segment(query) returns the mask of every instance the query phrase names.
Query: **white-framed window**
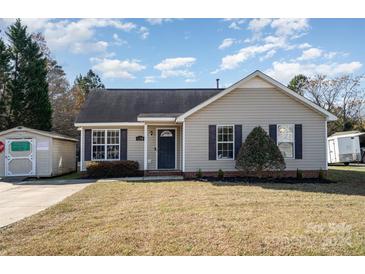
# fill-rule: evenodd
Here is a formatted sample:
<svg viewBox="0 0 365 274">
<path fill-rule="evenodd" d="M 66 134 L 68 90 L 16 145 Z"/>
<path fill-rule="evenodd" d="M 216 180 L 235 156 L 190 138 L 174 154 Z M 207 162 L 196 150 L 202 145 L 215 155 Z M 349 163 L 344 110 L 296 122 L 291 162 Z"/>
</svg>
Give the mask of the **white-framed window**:
<svg viewBox="0 0 365 274">
<path fill-rule="evenodd" d="M 294 158 L 294 125 L 292 124 L 278 124 L 277 127 L 277 143 L 280 150 L 284 158 Z"/>
<path fill-rule="evenodd" d="M 217 155 L 216 159 L 219 160 L 233 160 L 234 158 L 234 126 L 232 125 L 217 125 L 217 133 L 216 137 L 217 143 L 216 152 L 217 150 Z"/>
<path fill-rule="evenodd" d="M 118 129 L 104 130 L 99 129 L 95 130 L 92 130 L 92 160 L 96 161 L 111 160 L 120 160 L 119 150 L 120 152 L 120 130 Z"/>
</svg>

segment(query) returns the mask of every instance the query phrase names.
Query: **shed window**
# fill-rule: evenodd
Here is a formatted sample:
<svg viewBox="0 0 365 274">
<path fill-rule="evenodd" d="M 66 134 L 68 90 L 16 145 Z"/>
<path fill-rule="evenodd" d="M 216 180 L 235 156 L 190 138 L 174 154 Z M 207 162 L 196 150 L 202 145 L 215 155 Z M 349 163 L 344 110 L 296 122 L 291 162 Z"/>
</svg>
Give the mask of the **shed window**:
<svg viewBox="0 0 365 274">
<path fill-rule="evenodd" d="M 219 126 L 218 124 L 217 129 L 217 139 L 216 137 L 217 143 L 217 159 L 233 159 L 234 151 L 234 133 L 233 126 Z"/>
<path fill-rule="evenodd" d="M 119 157 L 120 135 L 120 130 L 93 130 L 92 139 L 92 160 L 100 161 L 105 160 L 119 160 L 120 156 Z"/>
<path fill-rule="evenodd" d="M 294 125 L 290 124 L 279 124 L 277 129 L 277 138 L 278 146 L 284 158 L 293 158 L 294 156 Z"/>
</svg>

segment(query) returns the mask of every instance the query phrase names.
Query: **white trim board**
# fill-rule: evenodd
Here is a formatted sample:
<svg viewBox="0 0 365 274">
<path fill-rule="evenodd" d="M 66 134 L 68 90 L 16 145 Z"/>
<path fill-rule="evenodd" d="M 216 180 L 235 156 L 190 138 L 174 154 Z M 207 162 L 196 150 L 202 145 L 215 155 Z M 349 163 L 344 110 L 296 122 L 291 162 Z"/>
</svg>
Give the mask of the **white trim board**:
<svg viewBox="0 0 365 274">
<path fill-rule="evenodd" d="M 28 127 L 18 126 L 20 127 L 16 127 L 0 132 L 0 136 L 5 135 L 12 132 L 28 132 L 36 134 L 47 137 L 58 139 L 71 141 L 75 142 L 79 141 L 77 139 L 69 137 L 58 135 L 57 133 L 47 132 L 35 129 L 27 128 Z"/>
<path fill-rule="evenodd" d="M 136 119 L 140 122 L 173 122 L 177 119 L 174 117 L 139 117 Z"/>
<path fill-rule="evenodd" d="M 75 127 L 96 127 L 113 126 L 142 126 L 145 124 L 142 122 L 106 122 L 102 123 L 74 123 Z"/>
<path fill-rule="evenodd" d="M 260 71 L 256 69 L 256 71 L 247 76 L 209 99 L 205 101 L 193 108 L 176 118 L 176 122 L 183 122 L 186 118 L 192 114 L 208 105 L 222 97 L 234 90 L 246 82 L 255 77 L 259 77 L 269 83 L 276 87 L 285 93 L 289 96 L 298 101 L 309 107 L 315 111 L 326 117 L 327 121 L 333 121 L 337 120 L 337 117 L 324 109 L 320 107 L 304 97 L 296 93 L 285 86 L 279 82 Z"/>
</svg>

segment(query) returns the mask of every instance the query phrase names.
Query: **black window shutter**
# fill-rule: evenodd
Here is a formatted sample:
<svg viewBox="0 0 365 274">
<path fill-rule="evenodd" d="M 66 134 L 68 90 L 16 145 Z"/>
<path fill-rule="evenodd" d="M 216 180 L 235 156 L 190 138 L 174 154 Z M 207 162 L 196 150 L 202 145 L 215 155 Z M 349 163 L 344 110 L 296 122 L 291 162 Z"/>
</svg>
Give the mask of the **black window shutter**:
<svg viewBox="0 0 365 274">
<path fill-rule="evenodd" d="M 128 140 L 127 139 L 127 129 L 121 129 L 120 132 L 120 160 L 127 160 L 127 144 Z"/>
<path fill-rule="evenodd" d="M 273 139 L 276 144 L 277 144 L 277 125 L 275 124 L 270 124 L 269 127 L 269 136 Z"/>
<path fill-rule="evenodd" d="M 303 150 L 303 146 L 302 129 L 302 125 L 300 124 L 295 124 L 295 159 L 302 159 Z"/>
<path fill-rule="evenodd" d="M 209 125 L 209 160 L 216 160 L 216 125 Z"/>
<path fill-rule="evenodd" d="M 234 139 L 235 143 L 235 158 L 236 158 L 239 152 L 242 142 L 242 125 L 235 125 L 235 141 Z"/>
<path fill-rule="evenodd" d="M 85 129 L 84 144 L 84 160 L 86 161 L 90 161 L 91 159 L 91 129 Z"/>
</svg>

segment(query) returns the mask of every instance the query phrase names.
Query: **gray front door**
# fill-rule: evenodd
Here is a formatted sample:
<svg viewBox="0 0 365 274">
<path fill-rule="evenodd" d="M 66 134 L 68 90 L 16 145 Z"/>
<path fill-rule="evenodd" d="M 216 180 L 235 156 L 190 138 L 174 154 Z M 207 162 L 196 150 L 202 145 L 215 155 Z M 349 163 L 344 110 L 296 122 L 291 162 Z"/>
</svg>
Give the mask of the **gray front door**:
<svg viewBox="0 0 365 274">
<path fill-rule="evenodd" d="M 175 146 L 175 129 L 159 129 L 158 132 L 158 169 L 175 169 L 175 156 L 176 158 L 175 151 L 176 147 Z"/>
</svg>

